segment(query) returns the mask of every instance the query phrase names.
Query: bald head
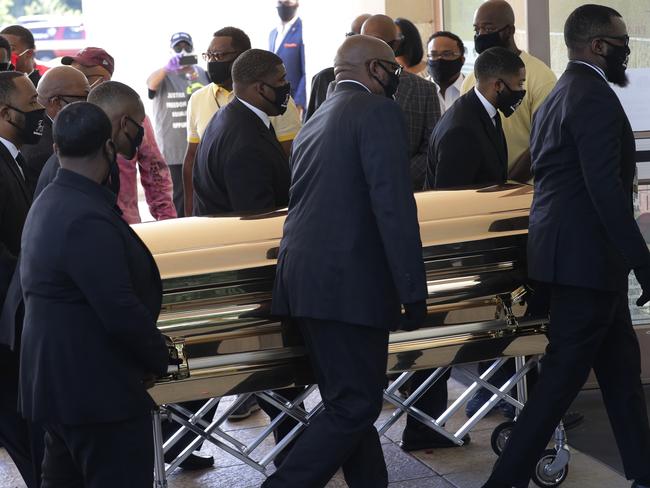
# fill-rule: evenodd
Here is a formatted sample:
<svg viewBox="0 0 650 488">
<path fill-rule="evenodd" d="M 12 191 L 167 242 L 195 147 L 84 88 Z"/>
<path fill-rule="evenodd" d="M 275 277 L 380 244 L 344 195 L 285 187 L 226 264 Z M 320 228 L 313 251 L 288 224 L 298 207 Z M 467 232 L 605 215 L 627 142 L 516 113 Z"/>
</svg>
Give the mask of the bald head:
<svg viewBox="0 0 650 488">
<path fill-rule="evenodd" d="M 355 18 L 350 27 L 350 32 L 356 34 L 356 35 L 361 34 L 361 30 L 364 23 L 367 20 L 373 15 L 369 14 L 362 14 Z"/>
<path fill-rule="evenodd" d="M 515 25 L 515 17 L 514 12 L 510 4 L 504 0 L 488 0 L 482 4 L 477 10 L 475 14 L 475 23 L 478 21 L 487 22 L 491 22 L 495 24 L 506 25 Z"/>
<path fill-rule="evenodd" d="M 90 89 L 89 84 L 83 73 L 76 69 L 70 66 L 58 66 L 50 69 L 45 73 L 39 82 L 38 89 L 38 102 L 45 106 L 48 114 L 53 119 L 66 104 L 85 100 Z"/>
<path fill-rule="evenodd" d="M 374 15 L 370 17 L 362 24 L 361 35 L 371 36 L 382 40 L 392 47 L 395 42 L 398 38 L 398 29 L 392 18 L 382 14 Z"/>
<path fill-rule="evenodd" d="M 503 0 L 488 0 L 481 4 L 475 13 L 473 26 L 476 35 L 482 39 L 475 39 L 475 49 L 479 54 L 492 47 L 503 47 L 517 54 L 521 54 L 514 39 L 515 31 L 515 18 L 513 9 L 507 1 Z"/>
<path fill-rule="evenodd" d="M 387 72 L 391 70 L 389 65 L 396 65 L 395 57 L 391 48 L 384 42 L 376 38 L 364 35 L 360 35 L 347 38 L 338 50 L 334 62 L 334 68 L 337 83 L 346 80 L 352 80 L 363 83 L 372 93 L 383 94 L 385 89 L 382 83 L 387 83 Z"/>
</svg>

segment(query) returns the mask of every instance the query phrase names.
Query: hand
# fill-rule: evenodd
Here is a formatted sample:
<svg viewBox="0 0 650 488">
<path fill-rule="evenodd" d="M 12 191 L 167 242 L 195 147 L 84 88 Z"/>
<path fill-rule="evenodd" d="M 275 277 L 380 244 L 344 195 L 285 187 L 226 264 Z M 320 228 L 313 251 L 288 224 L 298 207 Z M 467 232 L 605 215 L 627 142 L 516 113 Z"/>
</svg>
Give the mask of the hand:
<svg viewBox="0 0 650 488">
<path fill-rule="evenodd" d="M 163 335 L 168 351 L 168 357 L 169 355 L 168 364 L 171 365 L 177 366 L 183 364 L 183 358 L 179 357 L 178 352 L 171 338 L 165 335 Z"/>
<path fill-rule="evenodd" d="M 650 266 L 646 266 L 638 268 L 634 269 L 635 276 L 637 280 L 641 286 L 642 290 L 642 294 L 636 302 L 636 305 L 640 307 L 644 305 L 650 301 Z"/>
<path fill-rule="evenodd" d="M 421 327 L 425 320 L 427 315 L 427 309 L 426 300 L 405 304 L 404 305 L 404 312 L 401 316 L 399 329 L 406 331 L 412 331 Z"/>
<path fill-rule="evenodd" d="M 175 54 L 169 61 L 165 67 L 165 71 L 169 73 L 170 72 L 174 72 L 178 71 L 183 67 L 180 65 L 180 61 L 182 56 L 181 54 Z"/>
</svg>

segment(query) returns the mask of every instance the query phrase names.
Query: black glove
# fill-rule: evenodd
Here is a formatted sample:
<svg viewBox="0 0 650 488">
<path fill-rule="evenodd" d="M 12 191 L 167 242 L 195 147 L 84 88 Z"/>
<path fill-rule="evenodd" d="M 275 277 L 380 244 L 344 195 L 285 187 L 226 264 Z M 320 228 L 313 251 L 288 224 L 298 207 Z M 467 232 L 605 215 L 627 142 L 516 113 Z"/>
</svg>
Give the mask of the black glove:
<svg viewBox="0 0 650 488">
<path fill-rule="evenodd" d="M 650 301 L 650 266 L 645 266 L 634 269 L 634 274 L 642 289 L 642 293 L 640 297 L 636 302 L 636 305 L 640 307 L 644 305 Z"/>
<path fill-rule="evenodd" d="M 427 308 L 426 301 L 422 300 L 417 302 L 404 304 L 404 312 L 401 316 L 400 321 L 400 329 L 406 331 L 412 331 L 417 329 L 423 325 L 427 315 Z"/>
</svg>

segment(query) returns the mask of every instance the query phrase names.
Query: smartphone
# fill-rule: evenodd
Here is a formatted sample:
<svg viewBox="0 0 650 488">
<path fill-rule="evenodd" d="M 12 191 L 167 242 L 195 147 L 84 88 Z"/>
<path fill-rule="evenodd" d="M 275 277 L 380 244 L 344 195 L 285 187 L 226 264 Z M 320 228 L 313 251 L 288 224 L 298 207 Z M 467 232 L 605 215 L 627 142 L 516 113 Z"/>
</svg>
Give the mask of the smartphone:
<svg viewBox="0 0 650 488">
<path fill-rule="evenodd" d="M 197 55 L 185 55 L 180 58 L 180 65 L 185 66 L 194 65 L 198 64 L 198 59 Z"/>
</svg>

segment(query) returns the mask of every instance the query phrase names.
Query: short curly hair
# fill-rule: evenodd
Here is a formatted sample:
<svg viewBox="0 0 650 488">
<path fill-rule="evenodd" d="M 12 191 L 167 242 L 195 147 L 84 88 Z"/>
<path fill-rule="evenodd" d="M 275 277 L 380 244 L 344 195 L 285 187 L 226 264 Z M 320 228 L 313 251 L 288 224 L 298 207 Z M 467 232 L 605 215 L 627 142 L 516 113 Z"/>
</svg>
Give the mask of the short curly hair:
<svg viewBox="0 0 650 488">
<path fill-rule="evenodd" d="M 269 51 L 258 49 L 250 49 L 239 56 L 232 66 L 232 78 L 234 83 L 242 85 L 249 85 L 269 75 L 278 66 L 283 64 L 282 58 Z"/>
</svg>

